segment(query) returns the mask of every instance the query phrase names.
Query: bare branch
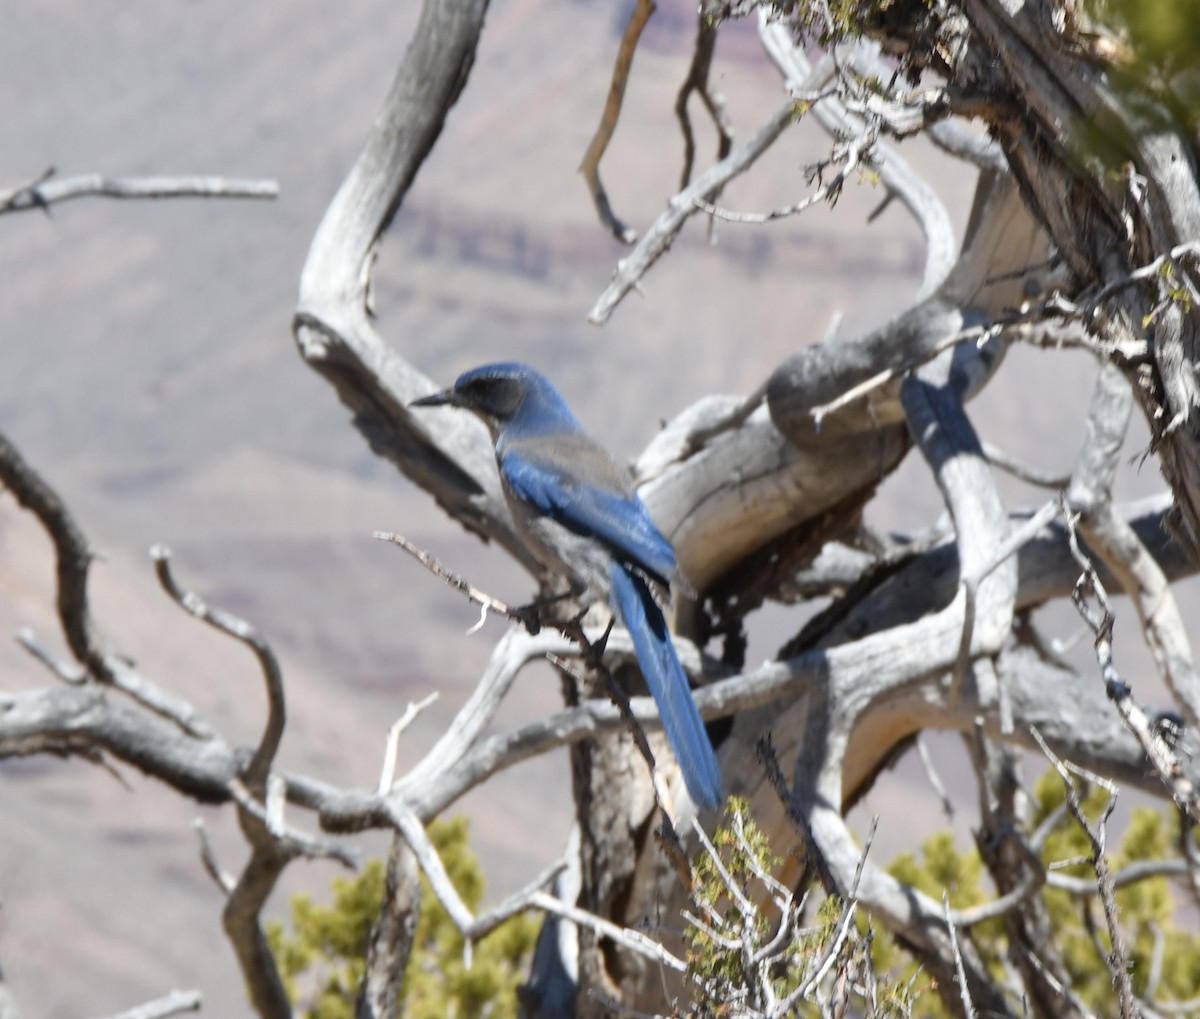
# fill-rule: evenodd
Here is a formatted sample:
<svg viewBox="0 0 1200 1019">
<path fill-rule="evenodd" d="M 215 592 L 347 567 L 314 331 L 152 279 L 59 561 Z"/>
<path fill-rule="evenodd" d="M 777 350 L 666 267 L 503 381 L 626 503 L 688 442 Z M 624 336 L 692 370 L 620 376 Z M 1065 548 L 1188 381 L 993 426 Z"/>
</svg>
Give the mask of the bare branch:
<svg viewBox="0 0 1200 1019">
<path fill-rule="evenodd" d="M 268 717 L 258 746 L 246 769 L 246 780 L 253 786 L 260 786 L 265 782 L 281 742 L 286 721 L 285 697 L 282 673 L 274 653 L 267 641 L 247 622 L 221 609 L 210 607 L 195 593 L 181 588 L 175 580 L 170 568 L 170 552 L 165 546 L 155 545 L 150 552 L 160 584 L 173 600 L 192 615 L 249 647 L 258 659 L 267 691 Z"/>
<path fill-rule="evenodd" d="M 23 627 L 14 635 L 17 642 L 37 660 L 64 682 L 75 685 L 85 682 L 88 678 L 87 669 L 80 665 L 67 662 L 54 653 L 40 641 L 31 629 Z"/>
<path fill-rule="evenodd" d="M 1134 700 L 1131 689 L 1121 678 L 1114 666 L 1112 644 L 1114 619 L 1105 589 L 1090 561 L 1078 545 L 1073 518 L 1068 518 L 1068 531 L 1072 552 L 1083 571 L 1073 593 L 1075 605 L 1095 636 L 1095 651 L 1108 698 L 1116 707 L 1124 724 L 1138 741 L 1156 773 L 1170 791 L 1177 805 L 1194 819 L 1200 819 L 1200 789 L 1186 773 L 1177 753 L 1143 708 Z"/>
<path fill-rule="evenodd" d="M 564 865 L 556 863 L 522 891 L 515 894 L 495 909 L 477 918 L 470 911 L 455 888 L 421 821 L 395 796 L 388 799 L 385 809 L 390 821 L 412 850 L 435 895 L 452 921 L 463 935 L 469 965 L 472 944 L 509 918 L 528 908 L 541 910 L 597 932 L 659 963 L 682 972 L 687 966 L 665 948 L 639 932 L 623 928 L 584 910 L 565 904 L 542 889 L 553 881 Z"/>
<path fill-rule="evenodd" d="M 381 795 L 385 794 L 394 784 L 399 742 L 399 738 L 420 713 L 437 699 L 439 693 L 435 691 L 419 702 L 409 702 L 403 715 L 389 728 L 383 765 L 377 791 Z"/>
<path fill-rule="evenodd" d="M 823 180 L 817 188 L 804 198 L 790 205 L 762 213 L 750 213 L 736 212 L 717 206 L 701 198 L 696 199 L 696 205 L 709 215 L 733 223 L 762 225 L 799 214 L 811 207 L 822 202 L 834 203 L 840 195 L 845 184 L 854 170 L 870 164 L 870 149 L 877 139 L 869 130 L 837 146 L 830 162 L 837 164 L 828 180 Z"/>
<path fill-rule="evenodd" d="M 1112 887 L 1115 890 L 1157 877 L 1174 877 L 1188 874 L 1188 865 L 1186 861 L 1175 859 L 1137 861 L 1128 865 L 1111 877 Z M 1049 886 L 1066 891 L 1072 895 L 1083 898 L 1092 897 L 1099 893 L 1095 882 L 1059 874 L 1052 873 L 1047 875 L 1046 882 Z"/>
<path fill-rule="evenodd" d="M 368 314 L 369 286 L 379 239 L 391 221 L 443 127 L 470 74 L 488 5 L 487 0 L 425 0 L 414 35 L 380 112 L 354 166 L 338 190 L 314 236 L 300 281 L 300 298 L 292 329 L 305 362 L 324 377 L 354 414 L 354 423 L 372 448 L 432 494 L 449 513 L 474 532 L 498 542 L 533 573 L 538 567 L 514 528 L 500 486 L 492 445 L 483 426 L 470 415 L 436 410 L 413 416 L 407 404 L 433 390 L 432 383 L 381 339 Z"/>
<path fill-rule="evenodd" d="M 1161 568 L 1112 506 L 1111 492 L 1118 459 L 1134 398 L 1127 381 L 1117 368 L 1107 363 L 1100 368 L 1092 396 L 1082 447 L 1065 497 L 1091 547 L 1112 572 L 1136 606 L 1147 643 L 1165 681 L 1179 700 L 1190 725 L 1200 724 L 1200 678 L 1178 607 Z"/>
<path fill-rule="evenodd" d="M 916 745 L 920 761 L 930 784 L 940 801 L 943 813 L 947 820 L 952 820 L 955 813 L 954 805 L 948 794 L 944 784 L 941 780 L 928 749 L 926 740 L 919 733 L 916 739 Z"/>
<path fill-rule="evenodd" d="M 1096 874 L 1098 892 L 1103 906 L 1111 947 L 1107 962 L 1113 982 L 1117 989 L 1123 1019 L 1132 1019 L 1139 1014 L 1135 1002 L 1129 971 L 1124 933 L 1120 927 L 1113 883 L 1109 872 L 1106 851 L 1106 823 L 1115 806 L 1117 793 L 1116 787 L 1105 779 L 1091 772 L 1083 772 L 1076 766 L 1062 760 L 1053 752 L 1037 730 L 1033 728 L 1032 735 L 1063 781 L 1070 812 L 1086 835 L 1092 847 L 1091 863 Z M 1109 797 L 1099 820 L 1095 825 L 1086 817 L 1072 776 L 1072 772 L 1081 774 L 1091 783 L 1104 789 Z"/>
<path fill-rule="evenodd" d="M 200 1010 L 202 997 L 199 991 L 190 991 L 173 991 L 163 997 L 109 1017 L 107 1019 L 163 1019 L 184 1012 Z"/>
<path fill-rule="evenodd" d="M 133 670 L 126 657 L 116 652 L 102 636 L 91 614 L 88 592 L 88 573 L 95 555 L 78 524 L 57 493 L 25 459 L 7 438 L 0 434 L 0 480 L 14 495 L 23 507 L 33 513 L 53 543 L 56 557 L 58 615 L 68 646 L 93 678 L 116 687 L 153 711 L 171 720 L 190 736 L 205 738 L 212 736 L 211 726 L 186 701 L 159 688 Z"/>
<path fill-rule="evenodd" d="M 898 198 L 920 226 L 926 242 L 926 259 L 919 299 L 932 294 L 943 282 L 956 260 L 956 240 L 947 210 L 937 194 L 893 147 L 877 141 L 871 148 L 871 161 L 890 197 Z M 793 92 L 804 93 L 812 90 L 807 60 L 795 45 L 783 25 L 772 19 L 767 8 L 759 8 L 759 33 L 763 46 Z M 868 121 L 878 122 L 877 118 L 859 119 L 836 97 L 823 97 L 813 103 L 812 113 L 834 139 L 860 135 L 872 136 L 874 132 Z M 864 44 L 854 49 L 849 58 L 849 63 L 864 65 L 854 70 L 866 78 L 878 68 L 874 55 L 868 52 Z M 840 81 L 849 73 L 839 69 Z"/>
<path fill-rule="evenodd" d="M 536 634 L 540 627 L 536 607 L 511 606 L 474 586 L 465 578 L 451 571 L 434 556 L 398 533 L 378 531 L 372 537 L 399 546 L 433 574 L 446 582 L 449 586 L 463 594 L 472 602 L 481 606 L 484 619 L 489 610 L 527 627 L 531 634 Z"/>
<path fill-rule="evenodd" d="M 1053 473 L 1029 466 L 1020 462 L 994 444 L 984 441 L 982 445 L 985 454 L 990 462 L 996 467 L 1032 485 L 1055 490 L 1063 489 L 1070 481 L 1070 473 Z"/>
<path fill-rule="evenodd" d="M 690 95 L 698 93 L 715 126 L 718 136 L 717 160 L 723 160 L 732 148 L 732 127 L 725 110 L 722 97 L 712 91 L 709 80 L 710 70 L 718 32 L 718 24 L 701 10 L 698 14 L 696 39 L 688 74 L 676 98 L 675 111 L 684 139 L 684 158 L 679 187 L 685 188 L 690 182 L 695 156 L 695 141 L 687 106 Z"/>
<path fill-rule="evenodd" d="M 397 833 L 393 837 L 389 853 L 385 888 L 379 912 L 369 938 L 362 982 L 357 997 L 355 1012 L 356 1019 L 392 1019 L 413 945 L 421 905 L 422 895 L 416 858 L 401 836 Z"/>
<path fill-rule="evenodd" d="M 196 176 L 112 177 L 96 173 L 54 180 L 55 169 L 50 168 L 33 180 L 16 188 L 0 191 L 0 214 L 35 209 L 47 209 L 52 204 L 86 196 L 93 196 L 123 199 L 158 199 L 187 197 L 210 198 L 276 198 L 280 192 L 278 182 L 273 180 Z"/>
<path fill-rule="evenodd" d="M 111 682 L 115 680 L 105 644 L 98 632 L 90 611 L 87 587 L 88 570 L 95 556 L 82 531 L 57 493 L 23 457 L 14 445 L 0 434 L 0 480 L 13 494 L 21 505 L 36 517 L 53 543 L 57 561 L 57 603 L 60 622 L 69 647 L 78 660 L 85 665 L 95 678 Z"/>
<path fill-rule="evenodd" d="M 999 146 L 994 139 L 985 134 L 971 132 L 960 124 L 950 121 L 940 121 L 929 126 L 926 132 L 928 136 L 939 148 L 956 157 L 972 163 L 983 169 L 995 171 L 1006 171 L 1008 165 Z"/>
<path fill-rule="evenodd" d="M 957 938 L 956 927 L 951 918 L 948 895 L 943 891 L 942 899 L 944 916 L 949 933 L 959 989 L 960 997 L 964 1014 L 970 1019 L 975 1019 L 977 1014 L 971 996 L 964 965 Z"/>
<path fill-rule="evenodd" d="M 231 893 L 236 885 L 236 878 L 221 867 L 210 839 L 207 827 L 201 817 L 194 820 L 193 825 L 199 839 L 201 859 L 205 869 L 221 891 L 227 896 Z"/>
<path fill-rule="evenodd" d="M 580 168 L 586 180 L 601 222 L 621 243 L 632 244 L 636 239 L 636 232 L 618 219 L 612 209 L 599 175 L 599 165 L 616 128 L 633 59 L 642 30 L 656 8 L 655 0 L 637 0 L 625 28 L 614 66 L 612 79 L 599 125 L 585 153 Z"/>
<path fill-rule="evenodd" d="M 747 140 L 668 201 L 666 209 L 645 233 L 627 257 L 618 262 L 613 279 L 597 299 L 588 315 L 588 322 L 601 326 L 608 320 L 616 306 L 640 281 L 653 264 L 667 251 L 686 221 L 700 209 L 696 201 L 707 198 L 750 167 L 794 120 L 794 103 L 789 99 L 781 104 Z"/>
</svg>

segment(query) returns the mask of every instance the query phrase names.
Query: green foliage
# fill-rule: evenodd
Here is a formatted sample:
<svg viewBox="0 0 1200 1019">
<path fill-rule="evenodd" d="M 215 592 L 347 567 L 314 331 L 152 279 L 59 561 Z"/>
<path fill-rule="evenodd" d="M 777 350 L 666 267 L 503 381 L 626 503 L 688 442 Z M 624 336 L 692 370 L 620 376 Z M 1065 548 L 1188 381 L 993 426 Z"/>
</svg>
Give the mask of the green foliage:
<svg viewBox="0 0 1200 1019">
<path fill-rule="evenodd" d="M 693 926 L 686 927 L 684 937 L 688 950 L 687 960 L 691 971 L 699 980 L 733 990 L 742 980 L 742 959 L 740 951 L 721 942 L 739 943 L 746 937 L 757 942 L 769 937 L 770 920 L 766 910 L 758 909 L 748 917 L 740 910 L 717 865 L 707 853 L 700 853 L 694 864 L 696 899 L 720 939 L 713 938 L 709 932 Z M 747 815 L 748 804 L 740 798 L 730 797 L 726 809 L 728 823 L 714 831 L 712 839 L 726 871 L 741 894 L 752 902 L 758 891 L 756 874 L 777 870 L 780 861 L 771 854 L 766 837 Z M 739 826 L 743 838 L 738 839 Z"/>
<path fill-rule="evenodd" d="M 805 38 L 814 40 L 823 46 L 842 41 L 861 37 L 866 26 L 897 5 L 901 0 L 809 0 L 783 0 L 772 5 L 787 18 Z"/>
<path fill-rule="evenodd" d="M 775 877 L 782 865 L 749 815 L 746 801 L 730 799 L 725 822 L 712 836 L 720 865 L 704 851 L 695 861 L 694 911 L 698 919 L 684 930 L 684 946 L 694 1001 L 687 1015 L 703 1019 L 782 1000 L 804 988 L 809 999 L 818 972 L 825 988 L 873 986 L 877 1017 L 944 1017 L 944 1006 L 906 952 L 859 913 L 848 924 L 843 901 L 827 896 L 806 909 L 793 901 Z M 461 936 L 427 887 L 398 1014 L 415 1019 L 492 1016 L 505 1019 L 517 1016 L 515 991 L 536 938 L 536 922 L 527 916 L 509 922 L 476 946 L 473 968 L 464 968 Z M 349 1019 L 362 973 L 367 939 L 384 891 L 385 867 L 375 860 L 354 879 L 333 881 L 331 905 L 321 907 L 302 894 L 293 899 L 291 934 L 274 924 L 268 934 L 294 1002 L 302 998 L 307 1019 Z M 1158 876 L 1128 884 L 1115 893 L 1136 993 L 1145 993 L 1155 951 L 1162 957 L 1155 997 L 1164 1004 L 1200 998 L 1200 938 L 1174 926 L 1172 889 L 1167 877 Z M 1103 959 L 1108 947 L 1105 923 L 1097 895 L 1081 896 L 1047 886 L 1041 891 L 1057 949 L 1078 996 L 1099 1015 L 1113 1012 L 1112 980 Z M 893 876 L 939 901 L 944 891 L 954 909 L 970 908 L 995 895 L 976 849 L 961 852 L 948 832 L 928 838 L 918 853 L 899 856 L 889 869 Z M 1153 809 L 1136 810 L 1108 863 L 1114 876 L 1131 863 L 1171 858 L 1180 838 L 1175 818 Z M 476 910 L 484 893 L 482 874 L 468 847 L 465 819 L 433 824 L 429 833 L 466 905 Z M 1041 859 L 1056 873 L 1094 883 L 1091 841 L 1066 812 L 1046 838 Z M 997 981 L 1007 947 L 1003 921 L 995 918 L 967 933 Z M 1063 804 L 1065 793 L 1059 776 L 1051 770 L 1036 783 L 1033 825 L 1041 825 Z M 1097 820 L 1105 808 L 1106 794 L 1094 789 L 1084 799 L 1085 816 Z M 795 1015 L 819 1015 L 813 1000 L 797 1000 Z"/>
<path fill-rule="evenodd" d="M 439 1019 L 443 1017 L 516 1019 L 516 990 L 538 934 L 535 919 L 522 915 L 507 922 L 475 946 L 472 968 L 463 966 L 463 938 L 422 878 L 422 906 L 397 1014 L 414 1019 Z M 268 936 L 293 1004 L 300 1000 L 304 987 L 306 1019 L 350 1019 L 363 973 L 367 942 L 385 890 L 385 867 L 381 861 L 372 861 L 353 879 L 335 879 L 332 886 L 333 902 L 322 907 L 303 894 L 293 897 L 290 935 L 281 924 L 268 924 Z M 428 831 L 451 879 L 467 906 L 475 911 L 484 896 L 483 874 L 468 844 L 468 824 L 465 818 L 434 822 Z"/>
<path fill-rule="evenodd" d="M 964 853 L 958 851 L 951 832 L 939 832 L 922 843 L 920 855 L 905 853 L 897 857 L 888 869 L 892 876 L 940 902 L 944 892 L 952 909 L 959 910 L 982 904 L 990 896 L 985 881 L 986 872 L 983 862 L 974 848 Z M 972 937 L 980 955 L 993 977 L 999 979 L 1003 972 L 1003 920 L 995 919 L 973 928 Z M 877 938 L 876 959 L 877 968 L 895 967 L 903 954 L 897 950 L 891 936 L 884 934 Z M 937 995 L 925 995 L 913 1015 L 942 1018 L 948 1014 Z M 918 978 L 919 966 L 905 956 L 897 978 L 907 981 Z"/>
<path fill-rule="evenodd" d="M 1085 43 L 1106 66 L 1112 84 L 1128 108 L 1138 110 L 1146 126 L 1194 134 L 1200 126 L 1200 5 L 1193 0 L 1085 0 L 1085 11 L 1097 37 L 1117 41 L 1113 44 L 1094 47 Z M 1131 157 L 1119 124 L 1102 117 L 1078 130 L 1083 154 L 1098 157 L 1112 174 L 1120 174 L 1123 162 Z"/>
<path fill-rule="evenodd" d="M 1129 959 L 1135 992 L 1145 994 L 1157 936 L 1162 938 L 1162 968 L 1156 995 L 1161 1002 L 1188 1001 L 1200 995 L 1200 938 L 1174 927 L 1172 890 L 1167 878 L 1159 875 L 1117 889 L 1115 898 L 1129 947 Z M 1053 941 L 1072 980 L 1073 989 L 1096 1014 L 1111 1014 L 1115 1006 L 1111 977 L 1102 956 L 1110 948 L 1102 908 L 1096 895 L 1082 898 L 1067 891 L 1046 886 L 1041 893 L 1054 934 Z M 888 868 L 891 875 L 940 901 L 944 889 L 954 909 L 980 904 L 993 894 L 985 884 L 986 872 L 975 848 L 960 853 L 949 833 L 937 833 L 923 844 L 919 855 L 903 854 Z M 1179 833 L 1174 817 L 1152 809 L 1136 809 L 1115 853 L 1110 851 L 1109 870 L 1114 875 L 1133 862 L 1163 860 L 1173 856 Z M 1053 873 L 1095 882 L 1091 841 L 1075 820 L 1067 814 L 1048 835 L 1041 856 L 1044 865 L 1055 864 Z M 999 978 L 1007 944 L 1002 920 L 996 919 L 972 928 L 970 936 L 993 977 Z M 1065 791 L 1058 773 L 1051 769 L 1035 784 L 1034 828 L 1046 820 L 1065 801 Z M 895 968 L 903 954 L 887 935 L 878 935 L 873 952 L 877 973 Z M 1084 815 L 1093 821 L 1099 819 L 1107 802 L 1107 793 L 1093 788 L 1083 800 Z M 922 996 L 913 1015 L 939 1018 L 948 1015 L 935 995 Z M 909 963 L 899 972 L 900 980 L 916 974 L 915 964 Z M 1103 950 L 1098 953 L 1094 937 L 1098 937 Z"/>
<path fill-rule="evenodd" d="M 1174 925 L 1171 886 L 1166 876 L 1154 876 L 1117 890 L 1115 899 L 1129 946 L 1129 957 L 1135 993 L 1146 993 L 1157 930 L 1163 938 L 1163 963 L 1158 995 L 1160 1001 L 1185 1001 L 1200 995 L 1200 937 L 1178 930 Z M 1097 953 L 1092 932 L 1096 931 L 1106 952 L 1110 942 L 1097 896 L 1080 899 L 1061 889 L 1046 888 L 1043 895 L 1065 965 L 1082 1000 L 1099 1013 L 1112 1010 L 1111 977 Z M 1114 876 L 1131 863 L 1166 859 L 1173 856 L 1179 833 L 1175 819 L 1151 808 L 1136 809 L 1116 852 L 1111 854 L 1109 869 Z M 1055 872 L 1094 881 L 1091 842 L 1073 818 L 1059 825 L 1047 841 L 1043 856 L 1044 863 L 1079 859 L 1078 863 Z M 1039 823 L 1064 801 L 1065 792 L 1059 775 L 1049 770 L 1034 788 L 1039 807 L 1035 823 Z M 1102 789 L 1093 789 L 1083 801 L 1085 817 L 1098 819 L 1108 798 Z"/>
<path fill-rule="evenodd" d="M 1152 69 L 1160 75 L 1168 76 L 1196 66 L 1200 49 L 1200 6 L 1192 0 L 1091 0 L 1087 5 L 1088 14 L 1094 22 L 1120 34 L 1129 46 L 1131 60 L 1148 74 Z"/>
<path fill-rule="evenodd" d="M 857 989 L 862 986 L 858 976 L 871 967 L 872 932 L 866 922 L 846 922 L 844 903 L 831 895 L 820 902 L 810 925 L 801 924 L 800 909 L 772 877 L 782 862 L 772 854 L 766 836 L 753 824 L 746 801 L 731 797 L 726 808 L 726 822 L 711 837 L 721 866 L 705 851 L 695 859 L 693 898 L 699 920 L 686 928 L 684 934 L 689 977 L 695 991 L 690 1017 L 716 1017 L 744 1011 L 750 1014 L 805 990 L 806 995 L 795 1002 L 796 1015 L 819 1015 L 808 989 L 819 972 L 826 981 Z M 911 1016 L 913 996 L 907 984 L 891 982 L 878 986 L 874 1015 L 894 1019 Z"/>
<path fill-rule="evenodd" d="M 335 878 L 332 885 L 333 901 L 329 907 L 318 906 L 306 894 L 297 894 L 292 901 L 292 936 L 285 935 L 282 923 L 267 924 L 268 941 L 275 955 L 291 1000 L 296 1001 L 298 980 L 315 969 L 324 974 L 324 980 L 315 992 L 308 1014 L 309 1019 L 352 1019 L 355 993 L 363 975 L 367 938 L 384 892 L 385 868 L 380 860 L 369 862 L 360 875 L 352 879 Z"/>
</svg>

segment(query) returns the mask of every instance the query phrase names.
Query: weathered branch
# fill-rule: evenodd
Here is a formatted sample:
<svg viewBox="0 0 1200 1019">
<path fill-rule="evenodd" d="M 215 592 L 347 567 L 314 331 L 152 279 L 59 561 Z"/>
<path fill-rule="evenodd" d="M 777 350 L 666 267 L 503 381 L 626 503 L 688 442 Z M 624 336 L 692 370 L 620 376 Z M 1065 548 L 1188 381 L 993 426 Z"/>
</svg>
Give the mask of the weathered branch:
<svg viewBox="0 0 1200 1019">
<path fill-rule="evenodd" d="M 163 997 L 109 1017 L 107 1019 L 162 1019 L 185 1012 L 200 1010 L 202 997 L 199 991 L 192 991 L 173 991 Z"/>
<path fill-rule="evenodd" d="M 759 128 L 743 143 L 669 200 L 666 209 L 643 235 L 629 254 L 618 262 L 613 279 L 597 299 L 588 315 L 588 321 L 598 326 L 607 322 L 617 304 L 635 288 L 654 263 L 667 251 L 686 221 L 701 210 L 696 201 L 709 198 L 731 180 L 747 170 L 767 150 L 794 119 L 794 103 L 789 99 L 780 104 Z M 829 68 L 823 64 L 821 74 L 827 73 Z"/>
<path fill-rule="evenodd" d="M 433 390 L 428 379 L 386 344 L 374 327 L 368 314 L 368 290 L 377 245 L 437 138 L 469 75 L 487 9 L 487 0 L 426 0 L 413 39 L 358 159 L 330 205 L 312 241 L 301 280 L 299 302 L 293 326 L 299 351 L 309 366 L 325 377 L 354 415 L 354 423 L 374 450 L 434 495 L 453 517 L 485 538 L 495 539 L 533 572 L 537 567 L 513 528 L 496 473 L 492 446 L 482 425 L 470 415 L 435 410 L 413 417 L 407 404 Z"/>
<path fill-rule="evenodd" d="M 111 177 L 96 173 L 64 178 L 54 178 L 55 169 L 50 168 L 29 183 L 0 192 L 0 214 L 37 209 L 48 209 L 52 204 L 87 196 L 93 196 L 122 199 L 158 199 L 187 197 L 210 198 L 276 198 L 280 192 L 277 181 L 203 176 Z"/>
<path fill-rule="evenodd" d="M 613 211 L 599 174 L 599 165 L 617 126 L 634 55 L 643 29 L 656 8 L 655 0 L 638 0 L 631 13 L 622 37 L 614 67 L 610 87 L 599 124 L 581 162 L 580 171 L 584 176 L 601 222 L 621 243 L 632 244 L 636 239 L 636 231 L 622 222 Z"/>
<path fill-rule="evenodd" d="M 1064 784 L 1069 810 L 1087 837 L 1092 847 L 1091 863 L 1096 875 L 1098 893 L 1102 903 L 1111 946 L 1106 962 L 1114 985 L 1117 989 L 1122 1019 L 1133 1019 L 1140 1014 L 1136 1008 L 1128 963 L 1125 936 L 1119 922 L 1113 882 L 1108 868 L 1107 851 L 1107 821 L 1116 805 L 1117 789 L 1113 784 L 1101 776 L 1080 769 L 1076 766 L 1059 758 L 1034 729 L 1033 734 L 1043 752 L 1059 774 Z M 1109 795 L 1099 820 L 1094 823 L 1085 815 L 1073 775 L 1079 775 L 1092 785 L 1102 789 Z"/>
<path fill-rule="evenodd" d="M 1169 790 L 1179 808 L 1195 820 L 1200 820 L 1200 788 L 1184 766 L 1177 749 L 1158 726 L 1154 725 L 1145 709 L 1135 701 L 1130 687 L 1121 679 L 1114 665 L 1112 644 L 1114 619 L 1105 589 L 1090 561 L 1079 547 L 1073 527 L 1068 527 L 1072 551 L 1083 572 L 1072 594 L 1076 607 L 1095 636 L 1094 646 L 1107 697 L 1116 707 L 1124 724 L 1138 741 L 1154 771 Z"/>
<path fill-rule="evenodd" d="M 1176 602 L 1160 566 L 1112 505 L 1112 484 L 1132 405 L 1132 394 L 1124 375 L 1113 365 L 1102 366 L 1092 395 L 1083 444 L 1065 497 L 1071 510 L 1079 516 L 1079 525 L 1090 547 L 1115 576 L 1136 607 L 1148 645 L 1163 678 L 1178 699 L 1191 726 L 1200 723 L 1200 677 L 1195 666 L 1190 645 Z"/>
<path fill-rule="evenodd" d="M 7 438 L 0 434 L 0 480 L 13 494 L 19 503 L 36 517 L 53 543 L 56 559 L 58 616 L 70 650 L 95 679 L 113 686 L 173 722 L 188 735 L 202 739 L 212 735 L 211 728 L 192 706 L 181 698 L 160 688 L 137 673 L 122 655 L 115 652 L 101 633 L 92 616 L 88 594 L 88 575 L 94 554 L 82 531 L 59 495 L 23 457 Z"/>
<path fill-rule="evenodd" d="M 396 1013 L 397 1001 L 413 946 L 422 898 L 416 857 L 401 836 L 395 835 L 389 852 L 385 888 L 379 912 L 369 937 L 363 977 L 356 1000 L 355 1019 L 391 1019 Z"/>
<path fill-rule="evenodd" d="M 698 93 L 716 129 L 718 137 L 717 160 L 722 160 L 728 156 L 733 144 L 732 126 L 726 113 L 722 97 L 712 91 L 709 78 L 718 32 L 718 23 L 700 10 L 697 19 L 697 33 L 688 74 L 676 97 L 675 111 L 684 139 L 684 157 L 679 188 L 684 188 L 690 183 L 695 157 L 695 138 L 687 108 L 689 98 L 694 93 Z"/>
<path fill-rule="evenodd" d="M 894 147 L 883 142 L 871 141 L 871 161 L 890 198 L 898 199 L 914 218 L 921 229 L 926 243 L 926 259 L 918 300 L 930 295 L 942 284 L 955 262 L 956 240 L 947 210 L 935 191 L 910 166 Z M 759 35 L 765 49 L 793 92 L 802 95 L 810 89 L 806 84 L 811 72 L 807 60 L 780 23 L 772 18 L 766 7 L 759 9 Z M 822 97 L 812 104 L 812 114 L 833 139 L 857 136 L 873 137 L 879 127 L 853 114 L 841 99 L 835 95 Z M 835 52 L 835 59 L 847 59 L 849 67 L 839 69 L 838 84 L 858 74 L 863 79 L 887 72 L 863 44 L 846 53 Z"/>
<path fill-rule="evenodd" d="M 196 593 L 180 588 L 170 568 L 170 552 L 165 546 L 157 545 L 150 550 L 157 576 L 162 587 L 185 611 L 249 647 L 258 659 L 267 691 L 268 709 L 267 721 L 258 745 L 245 771 L 245 779 L 252 787 L 263 788 L 283 736 L 286 719 L 284 684 L 280 666 L 268 642 L 247 622 L 223 610 L 209 606 Z"/>
</svg>

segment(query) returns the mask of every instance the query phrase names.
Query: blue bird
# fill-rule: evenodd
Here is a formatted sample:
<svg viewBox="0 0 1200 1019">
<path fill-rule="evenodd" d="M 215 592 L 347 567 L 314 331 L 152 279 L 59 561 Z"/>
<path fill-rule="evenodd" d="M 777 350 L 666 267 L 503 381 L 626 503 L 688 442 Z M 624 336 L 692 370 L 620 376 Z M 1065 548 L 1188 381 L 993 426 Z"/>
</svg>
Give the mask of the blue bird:
<svg viewBox="0 0 1200 1019">
<path fill-rule="evenodd" d="M 462 374 L 451 389 L 414 401 L 413 407 L 449 405 L 473 411 L 489 428 L 506 497 L 517 527 L 532 554 L 550 574 L 566 578 L 576 596 L 588 591 L 606 597 L 630 634 L 638 661 L 693 801 L 714 810 L 722 801 L 722 783 L 715 755 L 654 593 L 675 586 L 685 592 L 691 589 L 680 572 L 672 546 L 657 529 L 628 476 L 582 428 L 550 381 L 532 369 L 513 362 L 483 366 Z"/>
</svg>

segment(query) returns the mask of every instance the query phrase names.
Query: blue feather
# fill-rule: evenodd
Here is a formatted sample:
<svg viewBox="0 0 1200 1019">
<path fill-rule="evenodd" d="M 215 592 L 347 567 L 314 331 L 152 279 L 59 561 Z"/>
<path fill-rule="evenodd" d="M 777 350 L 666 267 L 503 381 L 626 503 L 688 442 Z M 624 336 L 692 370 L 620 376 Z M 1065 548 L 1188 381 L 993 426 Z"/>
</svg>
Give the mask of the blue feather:
<svg viewBox="0 0 1200 1019">
<path fill-rule="evenodd" d="M 647 685 L 655 701 L 691 797 L 699 805 L 715 810 L 722 800 L 721 777 L 713 750 L 650 583 L 691 590 L 680 573 L 671 543 L 659 532 L 626 472 L 584 432 L 557 391 L 542 375 L 518 363 L 486 365 L 461 375 L 452 389 L 421 398 L 413 406 L 453 405 L 473 411 L 487 424 L 494 439 L 499 470 L 523 538 L 544 566 L 569 578 L 574 585 L 607 594 L 630 634 Z"/>
<path fill-rule="evenodd" d="M 699 805 L 711 809 L 719 808 L 722 798 L 722 783 L 718 765 L 706 730 L 692 696 L 691 690 L 660 611 L 644 581 L 619 563 L 613 563 L 610 573 L 614 606 L 631 635 L 636 655 L 648 687 L 657 705 L 667 737 L 673 749 L 692 799 Z"/>
<path fill-rule="evenodd" d="M 643 570 L 666 585 L 678 575 L 678 568 L 673 548 L 657 529 L 643 503 L 630 486 L 627 493 L 590 485 L 558 469 L 556 464 L 546 458 L 547 449 L 561 451 L 563 446 L 550 440 L 535 443 L 531 441 L 511 445 L 502 456 L 501 469 L 505 481 L 517 497 L 581 536 L 599 538 L 622 560 Z M 531 454 L 541 454 L 537 462 Z"/>
</svg>

